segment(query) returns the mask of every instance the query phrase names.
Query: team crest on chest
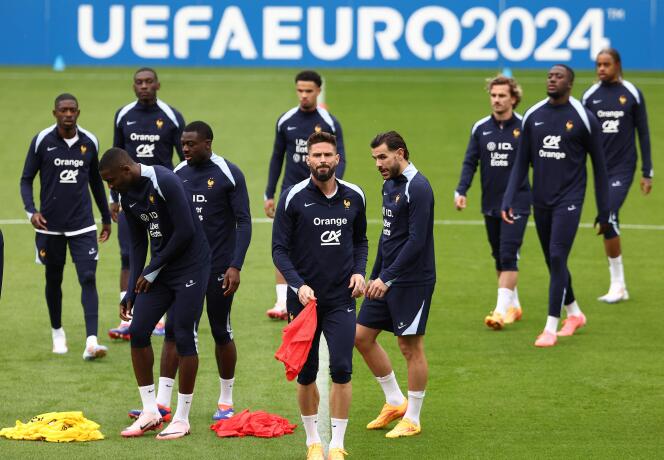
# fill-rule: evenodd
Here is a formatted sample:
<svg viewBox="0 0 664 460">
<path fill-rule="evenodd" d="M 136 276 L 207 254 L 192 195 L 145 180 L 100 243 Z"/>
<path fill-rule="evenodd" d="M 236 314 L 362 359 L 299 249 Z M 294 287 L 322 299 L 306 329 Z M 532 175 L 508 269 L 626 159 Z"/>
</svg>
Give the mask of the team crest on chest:
<svg viewBox="0 0 664 460">
<path fill-rule="evenodd" d="M 573 122 L 570 120 L 568 120 L 565 126 L 568 132 L 572 130 L 574 126 Z"/>
<path fill-rule="evenodd" d="M 45 258 L 46 257 L 46 253 L 45 249 L 40 249 L 39 251 L 39 255 L 41 258 Z"/>
<path fill-rule="evenodd" d="M 397 194 L 395 197 L 394 201 L 398 204 L 398 203 L 400 199 L 400 194 Z"/>
<path fill-rule="evenodd" d="M 351 204 L 350 200 L 344 199 L 343 201 L 344 207 L 345 209 L 349 209 Z"/>
<path fill-rule="evenodd" d="M 157 119 L 156 121 L 156 125 L 158 129 L 161 129 L 164 123 L 162 119 Z"/>
<path fill-rule="evenodd" d="M 212 186 L 213 188 L 215 182 L 213 178 L 209 178 L 207 181 L 207 183 L 208 189 L 212 189 Z"/>
<path fill-rule="evenodd" d="M 85 145 L 81 145 L 80 150 L 82 155 L 86 154 L 87 148 Z"/>
<path fill-rule="evenodd" d="M 515 139 L 519 137 L 520 135 L 520 130 L 519 128 L 515 128 L 513 131 L 513 136 Z"/>
<path fill-rule="evenodd" d="M 315 134 L 316 133 L 320 133 L 322 130 L 322 128 L 320 124 L 317 124 L 314 129 Z"/>
<path fill-rule="evenodd" d="M 618 98 L 621 105 L 625 105 L 627 101 L 627 97 L 624 95 L 622 95 Z"/>
<path fill-rule="evenodd" d="M 152 204 L 154 204 L 155 200 L 154 195 L 150 194 L 149 197 L 149 202 Z"/>
</svg>

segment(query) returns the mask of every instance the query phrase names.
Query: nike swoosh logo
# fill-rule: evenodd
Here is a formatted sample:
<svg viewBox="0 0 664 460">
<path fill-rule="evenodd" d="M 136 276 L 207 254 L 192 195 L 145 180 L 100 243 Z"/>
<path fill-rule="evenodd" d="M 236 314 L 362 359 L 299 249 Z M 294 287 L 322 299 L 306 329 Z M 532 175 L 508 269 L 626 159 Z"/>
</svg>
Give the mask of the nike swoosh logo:
<svg viewBox="0 0 664 460">
<path fill-rule="evenodd" d="M 594 104 L 598 104 L 602 102 L 602 100 L 592 100 L 593 105 Z"/>
<path fill-rule="evenodd" d="M 129 208 L 133 208 L 136 204 L 137 203 L 133 203 L 129 205 Z"/>
<path fill-rule="evenodd" d="M 572 211 L 576 210 L 576 206 L 574 205 L 568 206 L 568 211 Z"/>
<path fill-rule="evenodd" d="M 127 121 L 126 125 L 127 123 L 127 127 L 128 126 L 132 125 L 136 123 L 136 121 Z"/>
<path fill-rule="evenodd" d="M 157 424 L 157 422 L 153 421 L 141 426 L 140 425 L 140 430 L 143 431 L 144 431 L 148 428 Z"/>
<path fill-rule="evenodd" d="M 406 327 L 406 326 L 404 323 L 403 325 L 399 325 L 398 328 L 398 329 L 402 329 Z"/>
<path fill-rule="evenodd" d="M 538 126 L 543 124 L 545 122 L 535 122 L 535 126 Z"/>
<path fill-rule="evenodd" d="M 304 205 L 305 207 L 309 207 L 315 204 L 316 203 L 305 203 Z"/>
<path fill-rule="evenodd" d="M 153 389 L 151 390 L 149 390 L 148 393 L 152 393 L 156 390 Z"/>
<path fill-rule="evenodd" d="M 217 280 L 218 281 L 220 282 L 224 280 L 224 275 L 222 275 L 218 277 Z"/>
<path fill-rule="evenodd" d="M 492 131 L 483 131 L 482 135 L 483 133 L 483 135 L 487 135 L 492 133 Z"/>
<path fill-rule="evenodd" d="M 513 220 L 517 220 L 521 219 L 521 215 L 514 215 L 513 218 Z"/>
<path fill-rule="evenodd" d="M 49 147 L 48 146 L 47 151 L 49 151 L 49 152 L 54 150 L 58 148 L 56 147 Z"/>
<path fill-rule="evenodd" d="M 292 126 L 288 126 L 287 129 L 289 131 L 291 131 L 297 129 L 297 127 Z"/>
<path fill-rule="evenodd" d="M 187 283 L 186 282 L 185 287 L 190 287 L 196 284 L 196 282 L 191 281 Z"/>
<path fill-rule="evenodd" d="M 347 312 L 352 312 L 355 310 L 353 308 L 349 308 L 348 307 Z"/>
</svg>

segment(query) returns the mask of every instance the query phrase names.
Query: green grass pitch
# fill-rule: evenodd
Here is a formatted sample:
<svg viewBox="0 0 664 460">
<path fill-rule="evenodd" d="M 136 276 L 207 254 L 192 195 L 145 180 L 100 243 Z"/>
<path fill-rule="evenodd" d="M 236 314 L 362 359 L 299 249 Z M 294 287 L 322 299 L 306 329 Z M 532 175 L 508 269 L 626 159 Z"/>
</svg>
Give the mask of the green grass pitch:
<svg viewBox="0 0 664 460">
<path fill-rule="evenodd" d="M 524 309 L 524 321 L 499 333 L 488 330 L 481 321 L 495 304 L 495 276 L 483 227 L 471 221 L 480 221 L 478 179 L 469 193 L 469 207 L 462 214 L 453 209 L 453 194 L 472 123 L 490 112 L 484 81 L 493 71 L 369 71 L 325 70 L 328 106 L 343 124 L 348 160 L 346 179 L 362 186 L 367 196 L 371 264 L 379 231 L 381 179 L 372 162 L 368 142 L 378 131 L 396 129 L 405 136 L 414 163 L 430 179 L 436 196 L 436 246 L 438 279 L 425 339 L 431 373 L 422 415 L 423 433 L 416 438 L 391 440 L 363 428 L 382 406 L 382 393 L 359 355 L 355 354 L 354 396 L 345 444 L 353 459 L 526 458 L 655 458 L 664 447 L 664 347 L 662 321 L 664 310 L 664 192 L 657 176 L 651 196 L 643 198 L 635 183 L 621 215 L 622 223 L 647 225 L 648 229 L 623 229 L 623 243 L 627 282 L 633 299 L 621 305 L 606 305 L 594 300 L 608 288 L 608 272 L 601 241 L 590 228 L 580 228 L 570 260 L 578 300 L 590 320 L 587 327 L 552 349 L 537 350 L 532 344 L 546 317 L 548 277 L 534 229 L 529 227 L 522 252 L 519 289 Z M 17 186 L 29 142 L 36 133 L 52 123 L 52 101 L 59 92 L 72 92 L 80 99 L 80 124 L 99 136 L 102 152 L 111 145 L 114 110 L 133 100 L 130 68 L 71 69 L 59 74 L 43 68 L 1 68 L 0 151 L 0 218 L 5 238 L 5 277 L 0 313 L 0 426 L 6 427 L 44 411 L 83 410 L 87 417 L 100 423 L 105 441 L 67 445 L 0 440 L 0 458 L 162 458 L 297 459 L 305 456 L 303 428 L 281 439 L 217 439 L 208 427 L 219 391 L 211 336 L 205 319 L 201 327 L 200 366 L 192 415 L 192 435 L 176 442 L 158 443 L 151 436 L 125 441 L 118 434 L 127 423 L 126 410 L 140 405 L 126 343 L 109 343 L 104 332 L 117 323 L 119 257 L 116 236 L 102 246 L 97 278 L 100 297 L 100 338 L 110 349 L 109 357 L 97 362 L 83 362 L 84 332 L 78 284 L 70 261 L 65 272 L 63 311 L 70 351 L 65 357 L 51 354 L 50 328 L 43 293 L 43 268 L 34 264 L 34 235 L 30 225 L 4 223 L 25 217 Z M 214 150 L 241 166 L 248 180 L 253 217 L 263 218 L 262 200 L 276 117 L 297 103 L 292 80 L 295 70 L 160 69 L 161 98 L 179 109 L 188 121 L 203 119 L 215 129 Z M 236 408 L 276 412 L 300 424 L 294 384 L 286 382 L 282 365 L 273 358 L 283 324 L 269 321 L 263 312 L 274 302 L 273 270 L 270 255 L 270 224 L 257 223 L 232 311 L 239 357 L 234 395 Z M 664 139 L 664 74 L 628 72 L 627 77 L 642 89 L 648 103 L 655 169 L 662 168 Z M 544 71 L 516 72 L 526 94 L 519 111 L 544 98 Z M 391 354 L 402 389 L 406 390 L 406 370 L 392 336 L 383 333 L 381 341 Z M 580 73 L 573 92 L 578 98 L 592 82 L 591 73 Z M 592 223 L 596 211 L 592 195 L 587 196 L 582 222 Z M 155 339 L 155 352 L 159 353 L 161 339 Z"/>
</svg>

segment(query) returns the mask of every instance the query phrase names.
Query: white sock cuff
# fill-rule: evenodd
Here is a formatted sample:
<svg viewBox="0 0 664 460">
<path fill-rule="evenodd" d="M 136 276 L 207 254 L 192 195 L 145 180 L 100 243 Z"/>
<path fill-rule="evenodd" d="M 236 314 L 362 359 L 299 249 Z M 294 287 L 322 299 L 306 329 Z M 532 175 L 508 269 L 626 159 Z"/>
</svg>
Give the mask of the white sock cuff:
<svg viewBox="0 0 664 460">
<path fill-rule="evenodd" d="M 301 413 L 301 417 L 303 421 L 306 420 L 317 420 L 318 418 L 318 414 L 308 415 L 302 415 Z"/>
<path fill-rule="evenodd" d="M 408 394 L 409 399 L 410 397 L 419 399 L 423 399 L 425 396 L 425 390 L 419 391 L 410 391 L 409 389 Z"/>
<path fill-rule="evenodd" d="M 221 377 L 219 377 L 221 383 L 224 384 L 233 384 L 235 380 L 235 378 L 234 377 L 230 379 L 224 379 Z"/>
<path fill-rule="evenodd" d="M 394 371 L 391 372 L 391 373 L 385 376 L 379 377 L 375 377 L 378 382 L 383 383 L 381 382 L 386 382 L 396 378 Z"/>
<path fill-rule="evenodd" d="M 93 335 L 91 335 L 86 338 L 86 347 L 95 346 L 99 345 L 98 344 L 98 340 L 97 336 Z"/>
<path fill-rule="evenodd" d="M 172 378 L 160 376 L 159 379 L 159 384 L 163 384 L 162 383 L 166 384 L 171 383 L 169 384 L 174 384 L 175 380 Z"/>
</svg>

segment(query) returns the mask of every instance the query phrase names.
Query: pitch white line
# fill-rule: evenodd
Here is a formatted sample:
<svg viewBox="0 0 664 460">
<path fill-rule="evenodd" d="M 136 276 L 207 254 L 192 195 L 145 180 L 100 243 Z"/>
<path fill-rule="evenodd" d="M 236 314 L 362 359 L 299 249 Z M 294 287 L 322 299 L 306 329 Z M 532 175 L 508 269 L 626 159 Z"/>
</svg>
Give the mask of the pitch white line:
<svg viewBox="0 0 664 460">
<path fill-rule="evenodd" d="M 319 346 L 319 369 L 316 381 L 320 397 L 318 416 L 318 427 L 324 450 L 327 450 L 331 439 L 331 423 L 329 409 L 329 350 L 323 333 L 321 334 Z"/>
<path fill-rule="evenodd" d="M 439 226 L 484 226 L 484 220 L 434 220 L 434 225 Z M 642 224 L 632 224 L 627 223 L 619 225 L 621 229 L 652 231 L 664 231 L 664 225 Z M 10 225 L 31 224 L 27 219 L 0 219 L 0 225 Z M 252 223 L 257 224 L 271 224 L 274 219 L 266 218 L 252 218 Z M 382 220 L 378 219 L 367 219 L 367 223 L 372 224 L 378 224 L 382 223 Z M 594 225 L 590 223 L 581 223 L 580 228 L 593 228 Z M 534 227 L 534 222 L 530 221 L 527 226 Z M 98 225 L 101 221 L 97 219 Z"/>
<path fill-rule="evenodd" d="M 419 83 L 423 84 L 456 83 L 473 81 L 484 82 L 487 76 L 477 74 L 461 75 L 419 75 L 415 73 L 408 75 L 392 75 L 376 72 L 376 74 L 336 74 L 330 79 L 338 83 Z M 49 70 L 38 70 L 30 72 L 0 72 L 0 80 L 21 80 L 26 79 L 55 80 L 59 81 L 68 80 L 88 80 L 127 81 L 131 80 L 131 72 L 100 72 L 96 69 L 91 72 L 84 72 L 62 73 Z M 195 82 L 262 82 L 283 81 L 283 76 L 269 73 L 272 69 L 267 69 L 265 73 L 218 74 L 173 73 L 167 71 L 159 73 L 161 80 Z M 640 85 L 664 85 L 664 78 L 635 76 L 629 80 Z M 544 81 L 545 70 L 542 70 L 542 77 L 528 76 L 523 76 L 518 79 L 520 83 L 540 83 Z M 581 76 L 576 81 L 586 84 L 595 81 L 594 77 Z M 493 72 L 487 69 L 487 75 Z"/>
</svg>

